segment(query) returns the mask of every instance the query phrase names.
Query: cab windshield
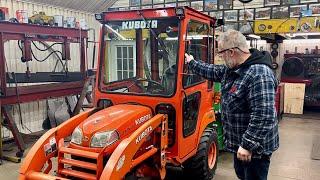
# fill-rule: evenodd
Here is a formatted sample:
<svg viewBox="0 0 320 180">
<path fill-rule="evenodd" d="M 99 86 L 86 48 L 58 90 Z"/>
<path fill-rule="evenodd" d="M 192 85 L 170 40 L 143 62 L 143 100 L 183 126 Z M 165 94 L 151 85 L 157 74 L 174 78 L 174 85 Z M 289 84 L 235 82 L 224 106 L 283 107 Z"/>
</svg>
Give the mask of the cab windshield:
<svg viewBox="0 0 320 180">
<path fill-rule="evenodd" d="M 178 40 L 179 24 L 179 20 L 175 18 L 147 19 L 141 17 L 141 20 L 123 21 L 112 21 L 104 24 L 104 51 L 105 55 L 102 60 L 103 73 L 101 79 L 103 82 L 101 88 L 104 92 L 114 93 L 133 94 L 157 96 L 172 96 L 176 89 L 177 69 Z"/>
</svg>

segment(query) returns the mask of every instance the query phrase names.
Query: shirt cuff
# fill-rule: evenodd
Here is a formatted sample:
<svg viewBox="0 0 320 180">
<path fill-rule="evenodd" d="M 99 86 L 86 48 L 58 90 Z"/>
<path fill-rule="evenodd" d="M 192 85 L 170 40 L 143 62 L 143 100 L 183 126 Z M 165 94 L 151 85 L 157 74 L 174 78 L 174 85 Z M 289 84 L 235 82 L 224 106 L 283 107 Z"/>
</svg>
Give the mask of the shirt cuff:
<svg viewBox="0 0 320 180">
<path fill-rule="evenodd" d="M 254 152 L 258 154 L 262 154 L 263 150 L 262 145 L 261 147 L 260 143 L 253 141 L 245 137 L 245 133 L 242 138 L 242 141 L 240 145 L 241 147 L 251 152 Z"/>
<path fill-rule="evenodd" d="M 188 63 L 188 66 L 191 67 L 194 65 L 195 61 L 194 59 L 192 60 Z"/>
</svg>

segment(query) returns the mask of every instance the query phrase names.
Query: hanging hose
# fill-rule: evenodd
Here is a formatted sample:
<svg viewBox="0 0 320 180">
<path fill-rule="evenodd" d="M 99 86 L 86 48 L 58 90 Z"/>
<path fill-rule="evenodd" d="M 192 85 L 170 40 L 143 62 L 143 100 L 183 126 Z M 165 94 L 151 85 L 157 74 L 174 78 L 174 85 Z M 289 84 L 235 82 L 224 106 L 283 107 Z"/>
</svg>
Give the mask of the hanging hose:
<svg viewBox="0 0 320 180">
<path fill-rule="evenodd" d="M 39 62 L 43 62 L 49 58 L 53 53 L 60 53 L 62 56 L 62 52 L 57 50 L 54 51 L 49 54 L 48 56 L 41 60 L 36 57 L 33 52 L 31 48 L 31 53 L 34 59 Z M 18 41 L 18 44 L 21 51 L 23 51 L 22 44 L 21 46 L 21 41 Z M 33 40 L 32 42 L 34 43 Z"/>
<path fill-rule="evenodd" d="M 52 72 L 55 72 L 56 68 L 58 64 L 59 61 L 61 63 L 62 67 L 61 73 L 62 72 L 66 72 L 66 64 L 63 63 L 62 59 L 57 52 L 55 52 L 55 56 L 58 60 L 58 61 L 57 60 L 54 68 Z M 50 51 L 52 51 L 53 53 L 54 49 L 52 47 L 49 49 L 50 46 L 46 43 L 41 41 L 38 42 L 40 43 L 47 47 L 49 50 Z"/>
<path fill-rule="evenodd" d="M 18 85 L 15 73 L 13 71 L 12 73 L 12 77 L 14 78 L 16 89 L 16 93 L 19 112 L 20 126 L 21 124 L 22 129 L 26 129 L 25 128 L 31 133 L 33 132 L 27 127 L 23 124 L 23 122 L 21 108 L 20 93 L 19 95 Z"/>
<path fill-rule="evenodd" d="M 32 43 L 36 48 L 37 49 L 40 51 L 46 51 L 50 49 L 55 45 L 60 44 L 60 45 L 64 43 L 54 43 L 45 49 L 42 49 L 37 46 L 34 42 L 35 41 L 31 41 Z M 40 40 L 39 42 L 41 42 Z"/>
<path fill-rule="evenodd" d="M 34 59 L 39 62 L 43 62 L 47 60 L 52 54 L 56 53 L 60 53 L 62 56 L 62 52 L 57 50 L 56 50 L 52 52 L 43 59 L 41 60 L 37 58 L 34 54 L 32 50 L 31 49 L 31 53 Z"/>
<path fill-rule="evenodd" d="M 66 71 L 66 69 L 65 65 L 62 61 L 62 60 L 59 56 L 58 54 L 59 52 L 62 57 L 62 52 L 57 50 L 52 50 L 52 52 L 43 59 L 41 59 L 41 60 L 36 57 L 32 49 L 31 48 L 31 52 L 32 56 L 35 60 L 39 62 L 43 62 L 47 60 L 52 54 L 55 54 L 57 58 L 62 65 L 63 70 L 61 71 Z M 45 47 L 46 45 L 46 49 L 42 49 L 37 46 L 34 42 L 35 41 L 31 41 L 33 45 L 34 45 L 37 50 L 42 51 L 47 51 L 53 49 L 52 47 L 55 45 L 60 44 L 64 44 L 62 43 L 53 43 L 53 44 L 49 46 L 49 45 L 43 42 L 39 41 L 39 43 L 42 43 Z M 21 51 L 23 52 L 23 50 L 22 46 L 21 41 L 18 41 L 18 45 Z M 55 71 L 57 64 L 56 65 L 53 71 Z"/>
</svg>

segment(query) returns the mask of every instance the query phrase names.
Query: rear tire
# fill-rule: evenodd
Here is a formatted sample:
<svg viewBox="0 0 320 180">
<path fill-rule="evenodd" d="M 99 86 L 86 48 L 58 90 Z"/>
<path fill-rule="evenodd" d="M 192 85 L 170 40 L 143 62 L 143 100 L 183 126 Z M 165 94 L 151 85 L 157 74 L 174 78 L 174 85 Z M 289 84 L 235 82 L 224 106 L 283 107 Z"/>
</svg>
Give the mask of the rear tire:
<svg viewBox="0 0 320 180">
<path fill-rule="evenodd" d="M 188 160 L 184 166 L 184 173 L 188 179 L 192 179 L 211 180 L 215 174 L 215 171 L 217 167 L 218 151 L 217 134 L 214 128 L 206 128 L 201 137 L 198 147 L 197 153 L 192 157 Z"/>
</svg>

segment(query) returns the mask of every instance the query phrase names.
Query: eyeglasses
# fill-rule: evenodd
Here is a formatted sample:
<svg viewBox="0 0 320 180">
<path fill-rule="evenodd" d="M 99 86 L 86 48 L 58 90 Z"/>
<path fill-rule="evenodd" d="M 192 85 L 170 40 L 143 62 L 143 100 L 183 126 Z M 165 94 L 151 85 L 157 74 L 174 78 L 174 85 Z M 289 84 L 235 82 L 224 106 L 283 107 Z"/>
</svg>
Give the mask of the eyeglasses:
<svg viewBox="0 0 320 180">
<path fill-rule="evenodd" d="M 217 52 L 217 54 L 221 54 L 229 50 L 236 48 L 239 48 L 237 47 L 233 47 L 231 48 L 225 49 Z"/>
<path fill-rule="evenodd" d="M 225 49 L 217 52 L 218 57 L 219 56 L 223 55 L 221 54 L 227 51 L 235 48 L 241 51 L 242 52 L 247 54 L 251 52 L 246 52 L 242 50 L 238 47 L 234 47 L 226 49 Z"/>
</svg>

